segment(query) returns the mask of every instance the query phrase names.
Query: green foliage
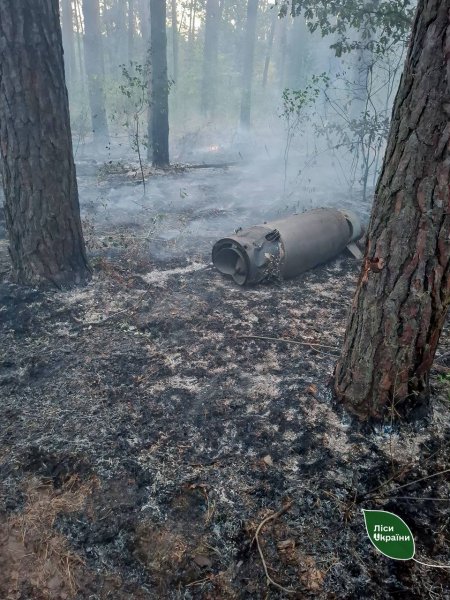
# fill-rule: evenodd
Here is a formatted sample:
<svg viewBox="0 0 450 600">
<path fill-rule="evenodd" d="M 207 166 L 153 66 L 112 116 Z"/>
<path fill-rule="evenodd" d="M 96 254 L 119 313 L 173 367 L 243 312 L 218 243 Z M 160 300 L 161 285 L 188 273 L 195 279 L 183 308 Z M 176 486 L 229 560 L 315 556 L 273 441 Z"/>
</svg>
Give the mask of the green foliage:
<svg viewBox="0 0 450 600">
<path fill-rule="evenodd" d="M 298 118 L 304 115 L 305 109 L 313 105 L 317 99 L 321 91 L 321 86 L 328 87 L 330 79 L 328 75 L 324 72 L 319 75 L 312 75 L 310 81 L 305 88 L 298 90 L 294 90 L 287 88 L 282 92 L 282 111 L 280 116 L 287 120 L 288 120 L 292 117 L 297 117 Z"/>
<path fill-rule="evenodd" d="M 294 17 L 303 14 L 311 32 L 319 30 L 323 36 L 337 34 L 338 40 L 332 46 L 337 56 L 363 47 L 382 54 L 385 49 L 398 43 L 405 43 L 410 31 L 416 3 L 412 0 L 291 0 L 291 2 L 286 1 L 281 5 L 280 14 L 284 16 L 290 12 Z M 349 37 L 351 30 L 361 32 L 360 39 L 352 41 Z M 376 40 L 371 39 L 376 32 Z"/>
</svg>

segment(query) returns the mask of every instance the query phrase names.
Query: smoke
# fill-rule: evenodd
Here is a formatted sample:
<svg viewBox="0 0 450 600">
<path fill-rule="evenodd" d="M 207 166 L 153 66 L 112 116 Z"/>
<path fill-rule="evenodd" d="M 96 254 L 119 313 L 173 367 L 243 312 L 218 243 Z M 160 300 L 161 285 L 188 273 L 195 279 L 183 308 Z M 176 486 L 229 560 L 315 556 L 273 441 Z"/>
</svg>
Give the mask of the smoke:
<svg viewBox="0 0 450 600">
<path fill-rule="evenodd" d="M 132 152 L 123 152 L 123 146 L 110 149 L 110 156 L 122 156 L 122 161 L 110 163 L 111 173 L 103 173 L 100 177 L 92 174 L 97 167 L 102 173 L 102 161 L 95 162 L 85 149 L 83 158 L 78 161 L 78 176 L 82 213 L 92 219 L 99 233 L 129 230 L 143 240 L 150 255 L 157 259 L 200 257 L 207 258 L 215 241 L 241 227 L 246 227 L 278 217 L 322 206 L 352 209 L 365 221 L 369 212 L 369 204 L 362 205 L 358 193 L 351 195 L 344 179 L 340 174 L 341 166 L 330 160 L 328 156 L 308 152 L 307 143 L 312 144 L 311 133 L 300 135 L 294 140 L 285 183 L 284 147 L 285 141 L 282 123 L 275 116 L 264 130 L 248 132 L 237 131 L 227 134 L 217 126 L 196 134 L 195 142 L 175 137 L 173 145 L 174 167 L 167 172 L 152 172 L 146 179 L 146 195 L 139 180 L 138 162 Z M 195 168 L 176 169 L 177 165 L 194 165 Z"/>
</svg>

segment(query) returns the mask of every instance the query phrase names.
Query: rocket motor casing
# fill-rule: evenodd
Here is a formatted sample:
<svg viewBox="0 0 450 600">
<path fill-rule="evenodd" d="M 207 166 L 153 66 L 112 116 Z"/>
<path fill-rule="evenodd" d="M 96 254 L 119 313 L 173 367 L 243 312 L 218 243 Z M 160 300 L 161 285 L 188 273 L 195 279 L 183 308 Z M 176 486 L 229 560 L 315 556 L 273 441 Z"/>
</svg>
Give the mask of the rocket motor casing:
<svg viewBox="0 0 450 600">
<path fill-rule="evenodd" d="M 363 231 L 358 217 L 352 213 L 329 208 L 321 208 L 255 226 L 245 230 L 238 230 L 235 234 L 220 240 L 213 246 L 212 257 L 213 263 L 221 273 L 231 276 L 239 285 L 258 283 L 276 276 L 284 278 L 291 278 L 333 258 L 342 252 L 347 245 L 359 239 L 362 235 Z"/>
</svg>

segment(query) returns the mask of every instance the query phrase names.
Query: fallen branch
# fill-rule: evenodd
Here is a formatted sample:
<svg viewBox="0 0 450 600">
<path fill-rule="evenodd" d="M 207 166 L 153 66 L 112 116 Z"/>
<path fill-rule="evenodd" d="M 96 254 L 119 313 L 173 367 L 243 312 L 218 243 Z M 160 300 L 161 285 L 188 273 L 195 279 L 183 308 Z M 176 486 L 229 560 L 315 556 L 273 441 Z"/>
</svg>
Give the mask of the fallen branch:
<svg viewBox="0 0 450 600">
<path fill-rule="evenodd" d="M 278 518 L 288 511 L 291 507 L 294 502 L 290 501 L 279 511 L 270 515 L 261 521 L 252 540 L 252 544 L 256 541 L 257 546 L 258 550 L 263 566 L 267 581 L 267 583 L 272 585 L 280 590 L 290 594 L 297 593 L 298 590 L 287 588 L 279 584 L 272 579 L 268 572 L 268 568 L 262 550 L 259 540 L 259 535 L 262 529 L 267 522 L 274 520 Z"/>
<path fill-rule="evenodd" d="M 185 168 L 190 169 L 207 169 L 211 168 L 216 169 L 224 168 L 225 169 L 238 164 L 237 162 L 230 162 L 228 163 L 205 163 L 195 164 L 185 165 Z"/>
<path fill-rule="evenodd" d="M 340 349 L 334 346 L 326 345 L 313 342 L 308 342 L 296 340 L 292 340 L 284 338 L 278 338 L 263 336 L 245 335 L 247 336 L 240 336 L 236 339 L 260 339 L 272 341 L 282 342 L 296 344 L 301 345 L 305 345 L 313 347 L 315 346 L 323 348 L 334 349 L 332 350 L 340 351 Z"/>
<path fill-rule="evenodd" d="M 336 356 L 322 351 L 317 348 L 325 348 L 334 350 L 339 352 L 341 350 L 339 348 L 332 346 L 310 342 L 301 341 L 297 340 L 293 340 L 282 338 L 277 338 L 265 336 L 246 335 L 237 337 L 236 339 L 258 339 L 280 343 L 285 343 L 306 346 L 319 353 L 332 358 L 336 358 Z"/>
</svg>

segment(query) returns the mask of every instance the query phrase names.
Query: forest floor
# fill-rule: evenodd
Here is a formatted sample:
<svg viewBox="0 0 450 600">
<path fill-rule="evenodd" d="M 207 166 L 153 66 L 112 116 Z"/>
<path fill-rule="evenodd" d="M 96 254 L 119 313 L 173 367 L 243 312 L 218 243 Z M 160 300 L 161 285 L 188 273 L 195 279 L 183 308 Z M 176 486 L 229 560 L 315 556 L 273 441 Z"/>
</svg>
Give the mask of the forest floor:
<svg viewBox="0 0 450 600">
<path fill-rule="evenodd" d="M 2 281 L 0 285 L 0 598 L 7 600 L 80 599 L 256 599 L 290 597 L 343 598 L 450 598 L 450 572 L 388 559 L 375 551 L 366 535 L 361 508 L 391 509 L 408 523 L 415 537 L 417 559 L 450 565 L 450 477 L 448 471 L 450 441 L 449 404 L 450 330 L 445 329 L 431 381 L 433 409 L 426 421 L 361 429 L 334 402 L 329 384 L 345 328 L 347 314 L 359 269 L 358 262 L 344 256 L 290 281 L 248 289 L 239 288 L 212 269 L 209 252 L 215 232 L 255 215 L 235 207 L 197 202 L 200 191 L 209 198 L 215 176 L 224 195 L 227 191 L 222 171 L 200 170 L 193 175 L 180 170 L 155 177 L 155 187 L 166 179 L 183 201 L 190 193 L 193 199 L 158 220 L 147 206 L 130 218 L 125 206 L 123 220 L 97 222 L 82 177 L 80 182 L 86 234 L 95 275 L 87 287 L 63 292 L 43 292 L 9 284 L 5 239 L 0 241 Z M 99 181 L 112 194 L 122 198 L 134 170 L 106 167 Z M 264 337 L 300 341 L 296 344 L 269 340 Z M 263 567 L 278 586 L 268 585 Z M 258 528 L 267 516 L 282 512 Z"/>
</svg>

